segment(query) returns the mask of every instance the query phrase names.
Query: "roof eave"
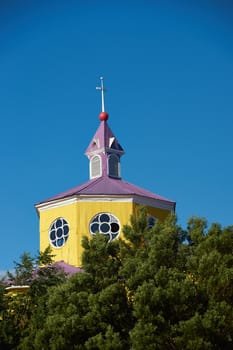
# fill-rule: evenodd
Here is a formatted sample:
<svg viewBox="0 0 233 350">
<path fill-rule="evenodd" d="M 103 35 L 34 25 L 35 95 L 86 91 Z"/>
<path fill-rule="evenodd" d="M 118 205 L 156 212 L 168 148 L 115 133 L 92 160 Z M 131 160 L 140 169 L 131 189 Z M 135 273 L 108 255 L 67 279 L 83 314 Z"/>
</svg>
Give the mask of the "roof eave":
<svg viewBox="0 0 233 350">
<path fill-rule="evenodd" d="M 88 151 L 88 149 L 85 153 L 85 155 L 89 158 L 91 156 L 102 153 L 113 153 L 118 154 L 122 156 L 124 153 L 125 155 L 125 151 L 123 150 L 112 149 L 107 147 L 102 147 L 101 149 L 97 149 Z"/>
<path fill-rule="evenodd" d="M 91 201 L 93 202 L 97 201 L 106 202 L 113 202 L 113 201 L 117 202 L 126 201 L 144 205 L 160 209 L 171 211 L 175 211 L 176 202 L 175 202 L 164 199 L 155 198 L 143 196 L 135 194 L 110 194 L 112 195 L 106 194 L 76 194 L 74 195 L 39 203 L 35 205 L 38 215 L 42 211 L 53 208 L 56 208 L 61 206 L 68 205 L 78 202 L 87 202 Z"/>
</svg>

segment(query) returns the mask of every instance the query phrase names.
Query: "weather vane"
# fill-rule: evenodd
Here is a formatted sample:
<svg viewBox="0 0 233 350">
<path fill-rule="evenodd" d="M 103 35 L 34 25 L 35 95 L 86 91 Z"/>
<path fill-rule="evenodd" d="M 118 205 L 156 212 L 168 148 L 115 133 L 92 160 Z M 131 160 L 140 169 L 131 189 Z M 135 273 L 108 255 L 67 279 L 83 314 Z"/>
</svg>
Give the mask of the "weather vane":
<svg viewBox="0 0 233 350">
<path fill-rule="evenodd" d="M 101 83 L 101 86 L 97 86 L 96 88 L 97 90 L 101 90 L 102 108 L 102 112 L 105 112 L 104 96 L 104 92 L 105 90 L 103 81 L 103 77 L 101 75 L 100 79 Z"/>
</svg>

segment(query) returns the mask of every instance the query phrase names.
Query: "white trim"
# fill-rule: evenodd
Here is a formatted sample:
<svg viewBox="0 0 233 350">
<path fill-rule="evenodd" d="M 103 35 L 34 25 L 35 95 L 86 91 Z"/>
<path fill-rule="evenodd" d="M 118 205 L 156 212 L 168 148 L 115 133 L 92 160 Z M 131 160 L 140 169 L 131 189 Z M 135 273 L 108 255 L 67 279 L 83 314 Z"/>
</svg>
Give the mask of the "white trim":
<svg viewBox="0 0 233 350">
<path fill-rule="evenodd" d="M 68 221 L 63 217 L 60 216 L 58 217 L 54 220 L 53 221 L 50 225 L 48 232 L 48 239 L 50 243 L 51 246 L 55 249 L 59 249 L 63 248 L 67 241 L 69 237 L 70 233 L 70 227 Z M 52 241 L 50 236 L 52 227 L 58 220 L 63 220 L 63 224 L 65 220 L 66 223 L 64 224 L 68 226 L 68 234 L 66 238 L 66 240 L 63 234 L 62 238 L 65 240 L 62 246 L 58 246 L 54 245 L 53 241 Z M 56 234 L 56 238 L 57 240 L 57 236 Z M 63 233 L 64 235 L 64 232 Z"/>
<path fill-rule="evenodd" d="M 121 155 L 123 155 L 125 153 L 124 150 L 117 150 L 112 148 L 106 147 L 105 149 L 105 153 L 115 153 Z"/>
<path fill-rule="evenodd" d="M 99 212 L 92 217 L 89 221 L 89 225 L 88 229 L 90 234 L 91 234 L 91 236 L 95 235 L 96 234 L 91 231 L 91 224 L 93 224 L 93 219 L 102 214 L 105 214 L 111 216 L 115 219 L 116 219 L 117 223 L 119 226 L 118 234 L 117 235 L 114 239 L 108 241 L 112 241 L 119 237 L 121 230 L 121 224 L 119 219 L 116 215 L 111 212 L 108 212 L 102 211 L 100 212 Z M 104 235 L 104 233 L 102 232 L 100 233 Z M 99 220 L 97 223 L 99 224 Z M 113 233 L 111 232 L 111 234 L 115 234 Z"/>
<path fill-rule="evenodd" d="M 85 153 L 85 154 L 88 158 L 89 159 L 90 159 L 94 156 L 101 153 L 104 153 L 104 148 L 102 147 L 103 148 L 99 148 L 99 149 L 88 152 Z"/>
<path fill-rule="evenodd" d="M 90 196 L 83 196 L 79 198 L 79 201 L 77 198 L 77 203 L 78 201 L 83 202 L 133 202 L 133 199 L 131 198 L 123 198 L 115 196 L 104 197 L 100 195 L 101 196 L 97 196 L 90 198 Z"/>
<path fill-rule="evenodd" d="M 109 140 L 109 147 L 110 149 L 112 145 L 116 138 L 114 137 L 110 137 Z"/>
<path fill-rule="evenodd" d="M 102 153 L 104 154 L 111 153 L 115 153 L 121 155 L 123 155 L 125 153 L 124 150 L 117 150 L 107 147 L 101 147 L 103 148 L 99 148 L 99 149 L 87 152 L 84 154 L 89 158 L 87 159 L 91 159 L 94 155 Z"/>
<path fill-rule="evenodd" d="M 106 195 L 97 195 L 93 196 L 89 195 L 75 195 L 71 198 L 67 199 L 67 198 L 55 200 L 48 202 L 42 203 L 35 206 L 38 212 L 45 211 L 49 209 L 57 208 L 75 203 L 80 202 L 122 202 L 124 203 L 131 202 L 148 206 L 160 209 L 171 211 L 175 209 L 175 203 L 173 203 L 166 201 L 134 195 L 129 196 L 125 195 L 110 195 L 106 197 Z"/>
<path fill-rule="evenodd" d="M 63 206 L 69 205 L 77 202 L 77 198 L 75 197 L 71 197 L 73 198 L 65 199 L 67 198 L 63 199 L 54 200 L 50 202 L 46 202 L 35 205 L 35 207 L 39 212 L 44 211 L 48 209 L 57 208 Z"/>
<path fill-rule="evenodd" d="M 17 289 L 28 289 L 31 287 L 28 285 L 12 285 L 10 286 L 5 288 L 5 290 L 9 291 Z"/>
<path fill-rule="evenodd" d="M 175 209 L 175 203 L 166 201 L 167 200 L 162 200 L 156 199 L 140 196 L 134 196 L 134 198 L 133 202 L 144 205 L 160 209 L 171 211 Z"/>
</svg>

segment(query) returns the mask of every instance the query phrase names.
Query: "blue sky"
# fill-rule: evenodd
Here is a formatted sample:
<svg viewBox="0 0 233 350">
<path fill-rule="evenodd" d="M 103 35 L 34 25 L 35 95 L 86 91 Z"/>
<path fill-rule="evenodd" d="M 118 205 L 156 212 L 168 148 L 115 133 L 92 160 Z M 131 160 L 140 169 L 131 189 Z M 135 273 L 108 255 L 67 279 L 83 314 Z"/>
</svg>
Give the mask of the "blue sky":
<svg viewBox="0 0 233 350">
<path fill-rule="evenodd" d="M 39 226 L 34 204 L 49 197 L 86 181 L 89 177 L 88 161 L 83 154 L 99 124 L 98 115 L 101 109 L 100 93 L 95 90 L 100 75 L 104 76 L 106 89 L 105 102 L 109 117 L 109 125 L 126 152 L 122 160 L 122 178 L 130 182 L 176 201 L 178 221 L 184 228 L 188 218 L 192 216 L 206 217 L 209 223 L 219 222 L 224 226 L 233 224 L 232 209 L 233 188 L 232 184 L 233 174 L 232 152 L 233 148 L 233 97 L 233 7 L 230 1 L 165 0 L 157 1 L 77 1 L 5 1 L 0 3 L 0 108 L 1 124 L 0 153 L 1 157 L 0 208 L 1 225 L 0 270 L 11 269 L 22 253 L 28 251 L 35 255 L 39 248 Z"/>
</svg>

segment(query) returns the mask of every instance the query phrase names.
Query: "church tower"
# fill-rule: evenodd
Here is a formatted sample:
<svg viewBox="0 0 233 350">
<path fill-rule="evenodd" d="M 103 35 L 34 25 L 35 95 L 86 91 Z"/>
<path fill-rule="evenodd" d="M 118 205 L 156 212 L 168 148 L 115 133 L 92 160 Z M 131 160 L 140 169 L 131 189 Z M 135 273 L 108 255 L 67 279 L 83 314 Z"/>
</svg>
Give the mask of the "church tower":
<svg viewBox="0 0 233 350">
<path fill-rule="evenodd" d="M 83 236 L 91 237 L 98 232 L 107 236 L 110 241 L 119 237 L 123 237 L 122 228 L 125 224 L 129 224 L 130 215 L 135 215 L 138 206 L 142 204 L 147 207 L 148 215 L 151 225 L 156 220 L 163 220 L 168 216 L 170 212 L 175 210 L 175 202 L 148 191 L 125 181 L 121 180 L 121 171 L 120 160 L 124 152 L 122 147 L 111 130 L 108 124 L 108 115 L 105 110 L 104 101 L 104 91 L 103 78 L 101 77 L 101 86 L 96 89 L 101 90 L 102 104 L 102 110 L 99 116 L 100 124 L 89 145 L 85 153 L 89 160 L 89 169 L 90 179 L 85 183 L 54 196 L 35 205 L 39 217 L 40 225 L 40 250 L 43 251 L 50 245 L 56 261 L 64 261 L 68 264 L 76 266 L 81 266 L 81 262 L 82 248 L 81 244 Z"/>
</svg>

